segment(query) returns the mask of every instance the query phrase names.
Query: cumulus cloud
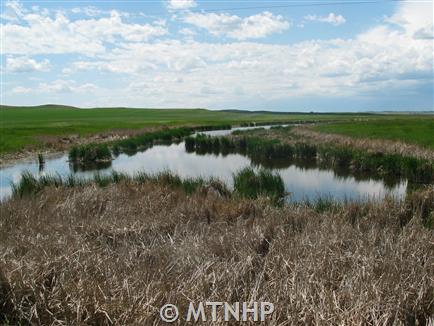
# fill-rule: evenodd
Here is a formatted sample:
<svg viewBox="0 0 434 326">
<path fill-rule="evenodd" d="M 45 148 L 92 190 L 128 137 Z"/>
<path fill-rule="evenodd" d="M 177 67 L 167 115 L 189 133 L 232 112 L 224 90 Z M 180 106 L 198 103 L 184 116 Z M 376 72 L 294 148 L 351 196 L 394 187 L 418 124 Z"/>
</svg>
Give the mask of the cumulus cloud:
<svg viewBox="0 0 434 326">
<path fill-rule="evenodd" d="M 308 15 L 303 18 L 307 21 L 315 21 L 327 23 L 337 26 L 344 24 L 347 20 L 341 15 L 333 13 L 329 13 L 327 16 L 309 15 Z"/>
<path fill-rule="evenodd" d="M 238 16 L 224 13 L 217 14 L 215 13 L 188 13 L 183 19 L 184 22 L 206 30 L 211 34 L 217 36 L 225 36 L 239 40 L 243 40 L 257 38 L 262 38 L 274 33 L 284 31 L 290 27 L 290 23 L 284 20 L 282 16 L 273 14 L 267 11 L 258 14 L 242 18 Z"/>
<path fill-rule="evenodd" d="M 19 18 L 23 16 L 26 11 L 22 4 L 18 1 L 15 0 L 11 1 L 6 1 L 4 4 L 4 9 L 1 14 L 1 19 L 4 20 L 15 21 L 19 20 Z"/>
<path fill-rule="evenodd" d="M 167 7 L 171 10 L 183 10 L 192 8 L 197 6 L 197 4 L 195 0 L 168 0 L 166 3 Z"/>
<path fill-rule="evenodd" d="M 97 19 L 83 19 L 72 21 L 62 13 L 56 13 L 53 17 L 32 12 L 22 15 L 20 23 L 12 23 L 2 24 L 1 37 L 3 40 L 3 53 L 24 54 L 30 53 L 35 54 L 48 53 L 52 54 L 69 53 L 78 53 L 88 55 L 105 52 L 105 43 L 113 43 L 118 40 L 132 42 L 141 42 L 146 41 L 150 38 L 164 35 L 168 32 L 166 26 L 159 21 L 154 24 L 137 24 L 127 23 L 122 20 L 121 14 L 116 11 L 111 11 L 110 16 Z"/>
<path fill-rule="evenodd" d="M 219 44 L 196 42 L 167 41 L 154 44 L 129 44 L 113 53 L 104 55 L 105 60 L 122 72 L 148 79 L 147 84 L 154 84 L 162 94 L 180 94 L 175 97 L 180 103 L 184 100 L 191 102 L 194 97 L 203 95 L 202 88 L 205 80 L 208 84 L 206 89 L 218 89 L 220 93 L 230 96 L 238 85 L 243 85 L 243 92 L 246 97 L 263 95 L 270 99 L 276 99 L 291 96 L 324 95 L 350 96 L 397 84 L 409 78 L 409 73 L 429 73 L 432 69 L 432 46 L 429 42 L 412 39 L 404 33 L 382 26 L 361 34 L 357 38 L 347 40 L 309 41 L 288 45 L 262 44 L 247 42 Z M 183 72 L 185 82 L 179 85 L 173 81 Z M 155 94 L 150 89 L 142 94 L 150 101 Z M 216 98 L 212 92 L 208 92 L 209 98 L 200 100 L 199 104 Z M 143 71 L 145 62 L 156 69 Z M 84 69 L 86 63 L 80 63 Z M 91 68 L 94 64 L 89 64 L 87 68 Z M 159 79 L 150 79 L 158 75 Z"/>
<path fill-rule="evenodd" d="M 205 42 L 198 36 L 195 41 L 188 37 L 176 39 L 138 36 L 144 31 L 135 32 L 134 26 L 115 14 L 106 17 L 71 21 L 61 14 L 44 16 L 39 22 L 33 22 L 27 13 L 21 18 L 22 24 L 11 24 L 22 29 L 13 39 L 17 44 L 9 43 L 8 47 L 28 53 L 64 53 L 72 48 L 84 48 L 76 52 L 90 56 L 75 56 L 66 62 L 64 72 L 72 76 L 76 72 L 104 72 L 108 87 L 103 89 L 91 84 L 82 85 L 70 80 L 59 80 L 41 83 L 31 93 L 54 94 L 80 93 L 76 98 L 85 98 L 85 93 L 92 94 L 97 91 L 99 105 L 122 105 L 174 107 L 188 106 L 195 107 L 213 106 L 220 107 L 232 100 L 238 103 L 257 102 L 269 103 L 283 99 L 328 97 L 357 97 L 365 99 L 374 93 L 394 91 L 399 92 L 425 87 L 432 82 L 433 56 L 433 45 L 426 32 L 432 24 L 426 17 L 427 8 L 420 6 L 407 7 L 407 3 L 402 3 L 396 12 L 384 22 L 351 38 L 326 40 L 310 40 L 289 44 L 275 44 L 268 42 L 254 42 L 253 40 L 287 28 L 291 25 L 281 17 L 267 12 L 245 17 L 227 14 L 197 13 L 187 12 L 180 15 L 185 22 L 195 27 L 194 31 L 205 30 L 214 35 L 228 37 L 231 41 Z M 121 79 L 127 87 L 110 87 L 110 83 Z M 22 89 L 15 87 L 15 93 L 26 94 L 28 85 L 21 85 Z M 32 40 L 47 35 L 52 38 L 49 42 Z M 166 28 L 163 20 L 160 25 L 152 23 L 151 27 Z M 190 35 L 190 31 L 180 29 L 177 34 Z M 53 42 L 57 34 L 52 31 L 60 31 L 59 42 Z M 44 62 L 18 55 L 39 64 Z"/>
<path fill-rule="evenodd" d="M 429 2 L 418 2 L 417 4 L 413 3 L 403 3 L 399 8 L 395 14 L 390 17 L 386 17 L 386 22 L 400 26 L 404 28 L 407 34 L 415 38 L 420 39 L 430 39 L 434 38 L 433 17 L 433 4 Z"/>
<path fill-rule="evenodd" d="M 45 59 L 39 62 L 26 56 L 20 56 L 16 57 L 6 57 L 6 71 L 18 73 L 37 72 L 46 72 L 50 70 L 50 63 L 48 59 Z"/>
<path fill-rule="evenodd" d="M 352 39 L 319 40 L 302 42 L 291 45 L 261 44 L 251 42 L 221 43 L 166 41 L 152 44 L 136 43 L 127 45 L 113 53 L 103 55 L 105 60 L 122 72 L 128 71 L 131 75 L 147 85 L 153 85 L 134 95 L 137 102 L 143 101 L 158 106 L 172 105 L 179 106 L 186 102 L 193 106 L 203 106 L 221 104 L 222 99 L 229 100 L 234 97 L 243 100 L 258 98 L 269 101 L 292 97 L 315 96 L 357 96 L 374 92 L 383 89 L 387 90 L 412 87 L 425 81 L 417 77 L 432 74 L 432 44 L 428 41 L 411 38 L 406 33 L 381 25 Z M 244 92 L 234 94 L 233 90 L 241 84 Z M 183 76 L 184 83 L 174 82 L 181 72 Z M 144 63 L 156 68 L 152 70 L 143 70 Z"/>
</svg>

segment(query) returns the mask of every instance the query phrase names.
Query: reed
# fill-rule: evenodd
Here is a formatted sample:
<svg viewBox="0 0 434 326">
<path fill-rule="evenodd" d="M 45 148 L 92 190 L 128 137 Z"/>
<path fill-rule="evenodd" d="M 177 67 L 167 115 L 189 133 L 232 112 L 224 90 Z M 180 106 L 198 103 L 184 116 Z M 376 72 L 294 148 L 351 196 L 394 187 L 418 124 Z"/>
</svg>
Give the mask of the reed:
<svg viewBox="0 0 434 326">
<path fill-rule="evenodd" d="M 189 137 L 193 132 L 198 131 L 218 130 L 231 129 L 231 125 L 210 125 L 212 126 L 207 126 L 185 127 L 161 130 L 127 138 L 112 143 L 112 147 L 115 157 L 121 153 L 125 153 L 129 155 L 135 154 L 139 150 L 144 150 L 157 144 L 164 144 L 182 141 L 185 137 L 187 146 L 188 148 Z"/>
<path fill-rule="evenodd" d="M 12 183 L 12 192 L 13 196 L 21 197 L 29 195 L 33 195 L 39 192 L 45 188 L 51 186 L 58 187 L 63 185 L 63 181 L 60 175 L 50 175 L 42 176 L 38 178 L 34 176 L 31 172 L 25 170 L 22 174 L 20 179 L 18 183 Z"/>
<path fill-rule="evenodd" d="M 107 144 L 86 144 L 84 145 L 74 146 L 70 149 L 69 154 L 69 161 L 77 163 L 84 163 L 82 164 L 96 162 L 111 161 L 112 157 L 110 150 Z"/>
<path fill-rule="evenodd" d="M 346 206 L 345 202 L 340 203 L 335 201 L 332 197 L 328 196 L 321 196 L 313 200 L 305 200 L 299 203 L 294 204 L 295 207 L 300 206 L 304 206 L 312 209 L 316 212 L 318 213 L 331 212 L 336 211 Z"/>
<path fill-rule="evenodd" d="M 38 159 L 38 164 L 39 166 L 43 166 L 45 163 L 44 157 L 42 153 L 38 153 L 37 157 Z"/>
<path fill-rule="evenodd" d="M 346 174 L 350 173 L 361 176 L 368 173 L 370 177 L 379 179 L 406 178 L 411 182 L 424 183 L 434 183 L 434 164 L 431 160 L 378 152 L 374 153 L 340 145 L 320 144 L 319 145 L 303 142 L 298 139 L 291 143 L 281 142 L 279 138 L 260 138 L 255 135 L 258 131 L 253 133 L 240 132 L 237 136 L 223 137 L 213 137 L 202 135 L 195 137 L 189 137 L 186 143 L 186 150 L 190 152 L 195 151 L 199 154 L 220 153 L 224 154 L 233 153 L 238 153 L 246 155 L 255 163 L 269 167 L 274 166 L 273 161 L 279 162 L 280 167 L 286 160 L 288 166 L 298 160 L 306 162 L 313 162 L 324 168 L 332 168 L 338 173 L 346 170 Z M 289 131 L 285 128 L 279 128 L 278 132 L 284 135 Z"/>
<path fill-rule="evenodd" d="M 178 306 L 180 312 L 185 313 L 190 303 L 209 301 L 245 302 L 265 300 L 274 303 L 275 311 L 267 325 L 316 325 L 429 325 L 433 323 L 433 231 L 421 225 L 423 216 L 432 216 L 434 187 L 421 191 L 416 199 L 407 203 L 387 200 L 377 203 L 355 203 L 334 208 L 317 210 L 301 205 L 277 207 L 262 199 L 245 199 L 238 196 L 214 196 L 200 190 L 188 196 L 180 189 L 148 181 L 142 183 L 127 181 L 101 188 L 91 184 L 78 188 L 46 188 L 35 197 L 15 198 L 0 204 L 0 245 L 2 252 L 0 271 L 0 325 L 160 325 L 159 308 L 169 302 Z M 401 215 L 408 209 L 408 220 L 401 222 Z M 229 324 L 221 319 L 212 325 L 222 326 Z"/>
<path fill-rule="evenodd" d="M 235 192 L 243 197 L 253 199 L 263 196 L 270 198 L 273 203 L 278 204 L 282 204 L 285 196 L 285 189 L 283 180 L 279 175 L 268 170 L 262 169 L 256 172 L 250 167 L 247 167 L 234 174 L 233 179 Z"/>
</svg>

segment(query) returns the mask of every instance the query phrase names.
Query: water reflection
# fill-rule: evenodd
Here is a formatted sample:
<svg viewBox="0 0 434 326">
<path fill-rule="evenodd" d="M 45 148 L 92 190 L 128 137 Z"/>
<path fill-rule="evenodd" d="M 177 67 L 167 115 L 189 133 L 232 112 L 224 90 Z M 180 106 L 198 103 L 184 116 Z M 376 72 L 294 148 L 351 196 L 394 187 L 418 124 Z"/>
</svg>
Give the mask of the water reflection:
<svg viewBox="0 0 434 326">
<path fill-rule="evenodd" d="M 256 167 L 263 166 L 278 171 L 284 180 L 286 190 L 292 193 L 288 200 L 295 201 L 308 199 L 313 200 L 319 196 L 328 196 L 340 200 L 355 200 L 380 199 L 387 195 L 399 198 L 404 198 L 407 187 L 407 180 L 388 182 L 382 180 L 376 180 L 367 176 L 352 176 L 349 171 L 330 170 L 319 166 L 313 161 L 251 159 L 239 153 L 211 153 L 205 154 L 190 153 L 186 151 L 184 142 L 178 144 L 164 145 L 157 145 L 143 152 L 120 154 L 110 163 L 101 163 L 91 166 L 83 166 L 70 164 L 66 155 L 56 158 L 46 160 L 42 174 L 58 174 L 63 177 L 73 174 L 83 178 L 91 178 L 96 170 L 102 174 L 114 171 L 126 173 L 132 175 L 138 172 L 156 173 L 169 170 L 183 177 L 216 177 L 226 182 L 232 188 L 232 174 L 243 167 L 251 165 Z M 37 161 L 30 163 L 20 163 L 13 166 L 1 169 L 0 198 L 7 198 L 11 193 L 10 182 L 18 182 L 23 171 L 27 170 L 36 175 L 40 173 Z"/>
</svg>

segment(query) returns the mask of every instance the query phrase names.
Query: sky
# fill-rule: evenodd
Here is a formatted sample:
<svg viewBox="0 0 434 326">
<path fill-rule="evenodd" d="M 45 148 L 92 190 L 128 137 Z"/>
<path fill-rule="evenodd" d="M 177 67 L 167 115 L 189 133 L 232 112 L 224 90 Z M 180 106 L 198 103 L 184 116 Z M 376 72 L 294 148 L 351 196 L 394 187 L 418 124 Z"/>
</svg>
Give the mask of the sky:
<svg viewBox="0 0 434 326">
<path fill-rule="evenodd" d="M 429 0 L 395 1 L 391 0 L 255 1 L 200 0 L 52 1 L 1 1 L 1 103 L 8 105 L 38 105 L 52 103 L 85 107 L 193 108 L 331 112 L 354 111 L 379 111 L 386 110 L 407 111 L 434 110 L 433 78 L 433 2 Z"/>
</svg>

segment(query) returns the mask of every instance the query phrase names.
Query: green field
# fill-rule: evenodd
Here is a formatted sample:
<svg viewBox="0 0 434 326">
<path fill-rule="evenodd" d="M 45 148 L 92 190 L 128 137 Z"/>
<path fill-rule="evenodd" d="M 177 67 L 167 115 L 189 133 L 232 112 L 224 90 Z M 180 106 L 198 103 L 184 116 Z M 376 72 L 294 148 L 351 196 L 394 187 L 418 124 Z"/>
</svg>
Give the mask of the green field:
<svg viewBox="0 0 434 326">
<path fill-rule="evenodd" d="M 78 135 L 83 136 L 116 130 L 131 130 L 154 126 L 183 126 L 227 124 L 236 125 L 246 122 L 295 121 L 301 120 L 306 121 L 319 120 L 323 121 L 338 120 L 344 122 L 319 126 L 317 130 L 359 137 L 366 137 L 399 140 L 434 148 L 434 121 L 432 116 L 418 116 L 367 114 L 328 114 L 290 113 L 286 114 L 278 113 L 238 111 L 213 111 L 202 109 L 146 109 L 112 108 L 81 109 L 72 107 L 53 105 L 34 107 L 19 107 L 1 106 L 0 110 L 1 124 L 0 153 L 14 152 L 30 147 L 37 148 L 42 146 L 41 137 L 54 137 L 72 135 Z M 354 121 L 362 118 L 364 121 L 358 122 Z"/>
<path fill-rule="evenodd" d="M 353 137 L 357 137 L 375 139 L 385 139 L 416 144 L 428 148 L 434 149 L 434 117 L 429 115 L 424 116 L 411 116 L 389 119 L 374 120 L 359 122 L 329 124 L 316 127 L 316 130 L 329 133 L 335 133 Z"/>
<path fill-rule="evenodd" d="M 80 109 L 71 107 L 48 105 L 36 107 L 12 107 L 2 106 L 0 110 L 2 125 L 0 144 L 0 153 L 19 151 L 30 146 L 37 147 L 41 145 L 38 140 L 39 136 L 89 135 L 119 129 L 138 129 L 151 126 L 209 125 L 218 124 L 230 124 L 234 125 L 245 122 L 304 120 L 316 120 L 347 119 L 359 117 L 359 115 L 347 114 L 282 114 L 221 111 L 211 111 L 203 109 L 138 109 L 116 108 Z"/>
</svg>

